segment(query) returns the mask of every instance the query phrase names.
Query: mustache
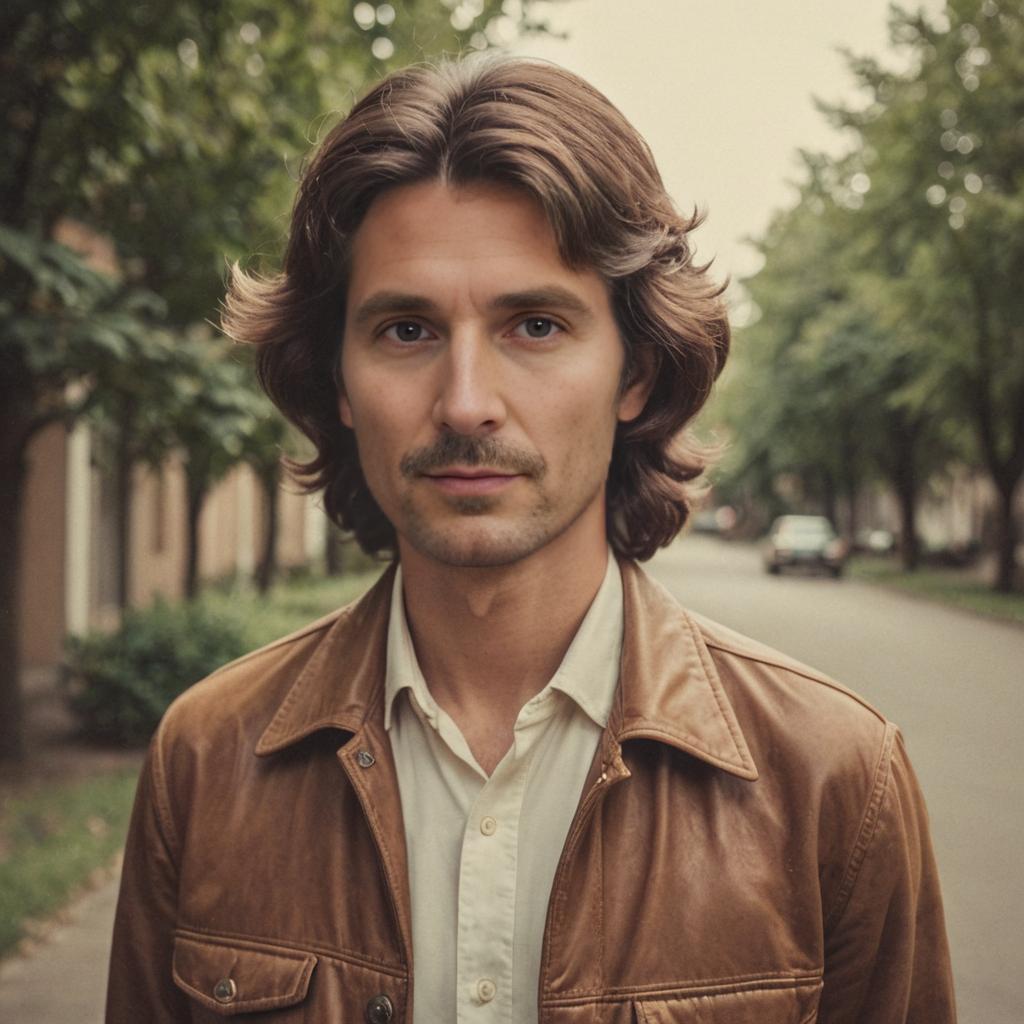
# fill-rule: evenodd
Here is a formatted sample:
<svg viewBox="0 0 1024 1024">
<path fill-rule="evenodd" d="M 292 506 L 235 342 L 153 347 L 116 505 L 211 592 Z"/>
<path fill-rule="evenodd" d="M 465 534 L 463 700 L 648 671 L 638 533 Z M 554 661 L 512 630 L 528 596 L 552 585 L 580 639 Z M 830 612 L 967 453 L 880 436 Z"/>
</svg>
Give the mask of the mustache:
<svg viewBox="0 0 1024 1024">
<path fill-rule="evenodd" d="M 467 466 L 484 466 L 512 474 L 519 474 L 542 478 L 546 470 L 546 463 L 540 455 L 489 437 L 478 437 L 449 433 L 440 436 L 436 442 L 410 451 L 402 459 L 399 467 L 402 474 L 408 478 L 447 468 L 455 464 Z"/>
</svg>

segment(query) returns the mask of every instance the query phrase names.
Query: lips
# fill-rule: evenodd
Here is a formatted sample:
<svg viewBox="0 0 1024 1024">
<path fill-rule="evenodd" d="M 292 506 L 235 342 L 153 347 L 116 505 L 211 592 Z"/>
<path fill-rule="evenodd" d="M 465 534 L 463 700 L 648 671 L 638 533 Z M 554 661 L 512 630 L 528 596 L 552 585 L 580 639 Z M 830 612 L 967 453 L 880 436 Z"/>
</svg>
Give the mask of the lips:
<svg viewBox="0 0 1024 1024">
<path fill-rule="evenodd" d="M 512 477 L 520 474 L 484 467 L 463 468 L 458 467 L 454 468 L 448 468 L 438 471 L 434 471 L 424 474 L 432 478 L 483 479 L 481 478 Z"/>
<path fill-rule="evenodd" d="M 447 493 L 455 495 L 479 495 L 493 493 L 507 487 L 522 475 L 497 469 L 484 467 L 452 467 L 437 471 L 432 471 L 423 475 L 432 484 Z"/>
</svg>

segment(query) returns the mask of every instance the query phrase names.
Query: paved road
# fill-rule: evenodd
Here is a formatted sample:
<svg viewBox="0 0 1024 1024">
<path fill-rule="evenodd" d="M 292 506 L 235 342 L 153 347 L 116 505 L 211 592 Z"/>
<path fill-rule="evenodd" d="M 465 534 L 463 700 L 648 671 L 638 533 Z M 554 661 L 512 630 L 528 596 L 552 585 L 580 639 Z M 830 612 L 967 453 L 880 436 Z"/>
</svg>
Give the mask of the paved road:
<svg viewBox="0 0 1024 1024">
<path fill-rule="evenodd" d="M 117 893 L 117 878 L 85 895 L 67 910 L 67 922 L 59 926 L 39 945 L 31 956 L 12 957 L 0 964 L 0 1023 L 5 1024 L 102 1024 L 111 933 Z"/>
<path fill-rule="evenodd" d="M 654 560 L 649 570 L 687 606 L 819 668 L 859 692 L 901 726 L 928 802 L 953 951 L 961 1024 L 1019 1024 L 1024 1018 L 1024 886 L 1020 865 L 1024 841 L 1024 805 L 1019 747 L 1024 685 L 1024 631 L 854 582 L 799 576 L 770 577 L 761 570 L 756 550 L 696 536 L 688 537 Z"/>
<path fill-rule="evenodd" d="M 1024 970 L 1024 892 L 1016 856 L 1024 846 L 1024 803 L 1018 791 L 1022 773 L 1017 748 L 1024 670 L 1024 630 L 1003 626 L 849 581 L 765 576 L 753 549 L 692 536 L 656 558 L 649 570 L 688 606 L 824 670 L 860 692 L 901 725 L 930 806 L 934 838 L 942 876 L 955 963 L 961 1024 L 1019 1024 L 1023 1017 L 1019 989 Z M 77 923 L 59 931 L 33 958 L 9 961 L 0 968 L 0 1020 L 6 1024 L 100 1024 L 115 889 L 108 885 L 76 907 Z"/>
</svg>

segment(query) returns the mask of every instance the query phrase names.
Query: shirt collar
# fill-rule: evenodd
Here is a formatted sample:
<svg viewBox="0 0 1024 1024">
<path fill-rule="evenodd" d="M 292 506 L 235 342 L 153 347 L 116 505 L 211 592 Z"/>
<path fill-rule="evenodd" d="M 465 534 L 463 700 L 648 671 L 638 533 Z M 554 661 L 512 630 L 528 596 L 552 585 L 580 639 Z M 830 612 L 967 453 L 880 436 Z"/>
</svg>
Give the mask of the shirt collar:
<svg viewBox="0 0 1024 1024">
<path fill-rule="evenodd" d="M 561 663 L 545 689 L 558 690 L 574 701 L 599 727 L 604 728 L 608 721 L 618 680 L 623 634 L 623 596 L 621 576 L 617 562 L 609 549 L 604 578 Z M 402 573 L 399 565 L 393 582 L 388 627 L 384 714 L 384 727 L 390 730 L 394 712 L 394 701 L 403 689 L 410 689 L 413 698 L 429 722 L 436 726 L 437 706 L 430 693 L 417 660 L 402 600 Z"/>
<path fill-rule="evenodd" d="M 634 562 L 621 562 L 623 629 L 620 681 L 605 732 L 610 756 L 613 745 L 636 738 L 665 743 L 743 779 L 757 779 L 758 772 L 699 624 L 658 584 L 649 578 Z M 393 590 L 393 567 L 358 601 L 326 619 L 243 659 L 252 683 L 247 692 L 260 694 L 260 684 L 278 688 L 282 675 L 292 680 L 283 699 L 275 703 L 254 752 L 267 757 L 324 728 L 353 734 L 382 724 L 389 612 Z"/>
</svg>

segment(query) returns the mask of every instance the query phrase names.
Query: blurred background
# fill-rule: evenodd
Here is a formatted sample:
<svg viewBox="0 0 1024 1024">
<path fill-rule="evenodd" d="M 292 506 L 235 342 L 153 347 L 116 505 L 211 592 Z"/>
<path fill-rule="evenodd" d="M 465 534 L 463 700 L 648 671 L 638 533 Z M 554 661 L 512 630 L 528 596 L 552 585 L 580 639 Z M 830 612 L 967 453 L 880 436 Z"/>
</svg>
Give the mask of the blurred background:
<svg viewBox="0 0 1024 1024">
<path fill-rule="evenodd" d="M 652 562 L 652 571 L 688 605 L 838 675 L 903 725 L 929 800 L 945 887 L 963 1021 L 1018 1021 L 1019 930 L 1024 903 L 1011 849 L 1024 838 L 1014 751 L 1024 662 L 1021 532 L 1024 499 L 1024 5 L 1018 0 L 936 0 L 898 10 L 879 0 L 719 0 L 399 0 L 377 4 L 347 0 L 47 0 L 9 0 L 0 16 L 3 153 L 0 181 L 0 957 L 0 1019 L 16 1021 L 99 1020 L 116 866 L 143 746 L 170 699 L 220 664 L 356 596 L 378 572 L 287 477 L 280 456 L 302 457 L 306 449 L 257 389 L 248 357 L 216 330 L 228 264 L 276 270 L 298 173 L 312 148 L 367 87 L 392 68 L 441 55 L 491 50 L 545 57 L 577 71 L 607 94 L 647 138 L 676 203 L 709 214 L 695 236 L 697 253 L 728 286 L 734 353 L 699 429 L 723 451 L 689 535 Z M 54 990 L 53 964 L 74 981 Z"/>
</svg>

